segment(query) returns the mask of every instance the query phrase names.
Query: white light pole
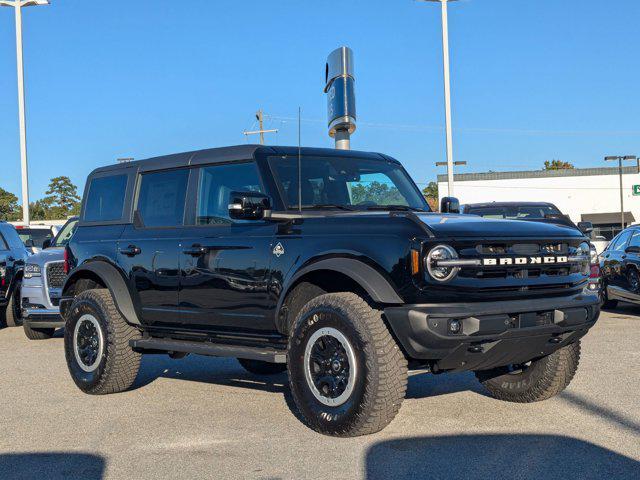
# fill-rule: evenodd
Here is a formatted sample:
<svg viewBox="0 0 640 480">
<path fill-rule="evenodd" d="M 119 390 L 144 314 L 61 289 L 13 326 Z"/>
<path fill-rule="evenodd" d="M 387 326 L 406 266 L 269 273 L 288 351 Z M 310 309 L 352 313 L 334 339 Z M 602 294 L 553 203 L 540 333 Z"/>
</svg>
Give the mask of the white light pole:
<svg viewBox="0 0 640 480">
<path fill-rule="evenodd" d="M 445 117 L 447 163 L 448 191 L 448 196 L 454 196 L 454 174 L 453 169 L 454 165 L 453 156 L 453 143 L 452 138 L 451 115 L 450 80 L 449 48 L 448 31 L 448 3 L 455 0 L 424 0 L 422 1 L 441 2 L 442 28 L 443 64 L 444 74 Z"/>
<path fill-rule="evenodd" d="M 27 226 L 30 222 L 29 211 L 28 176 L 26 133 L 25 104 L 24 81 L 23 55 L 22 46 L 22 7 L 38 5 L 48 5 L 50 0 L 0 0 L 0 6 L 14 7 L 15 12 L 16 36 L 17 65 L 18 88 L 20 140 L 22 183 L 22 197 L 23 221 Z"/>
</svg>

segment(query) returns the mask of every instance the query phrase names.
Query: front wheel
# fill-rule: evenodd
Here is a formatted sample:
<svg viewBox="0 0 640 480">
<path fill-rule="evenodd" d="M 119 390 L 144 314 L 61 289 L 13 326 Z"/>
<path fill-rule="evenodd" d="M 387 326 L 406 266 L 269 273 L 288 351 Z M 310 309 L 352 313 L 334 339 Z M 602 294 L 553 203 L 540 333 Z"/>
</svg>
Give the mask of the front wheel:
<svg viewBox="0 0 640 480">
<path fill-rule="evenodd" d="M 346 437 L 351 437 L 378 432 L 390 423 L 398 412 L 405 395 L 407 383 L 407 361 L 384 323 L 381 312 L 372 308 L 364 299 L 352 293 L 332 293 L 319 296 L 306 304 L 298 314 L 290 336 L 288 364 L 291 392 L 301 420 L 312 429 L 323 434 Z"/>
<path fill-rule="evenodd" d="M 580 342 L 578 341 L 560 349 L 548 356 L 522 364 L 514 365 L 488 370 L 474 372 L 477 378 L 494 398 L 510 402 L 527 403 L 545 400 L 559 394 L 569 385 L 577 370 L 580 354 Z"/>
<path fill-rule="evenodd" d="M 64 343 L 66 360 L 71 376 L 78 387 L 87 394 L 106 394 L 124 391 L 131 387 L 137 375 L 141 359 L 141 354 L 133 351 L 128 342 L 141 336 L 139 331 L 127 323 L 117 309 L 111 293 L 106 289 L 96 289 L 82 292 L 74 300 L 69 309 L 65 325 Z"/>
<path fill-rule="evenodd" d="M 21 307 L 20 303 L 21 289 L 21 281 L 18 281 L 13 291 L 6 307 L 5 318 L 6 324 L 8 327 L 12 327 L 21 326 L 23 323 Z"/>
</svg>

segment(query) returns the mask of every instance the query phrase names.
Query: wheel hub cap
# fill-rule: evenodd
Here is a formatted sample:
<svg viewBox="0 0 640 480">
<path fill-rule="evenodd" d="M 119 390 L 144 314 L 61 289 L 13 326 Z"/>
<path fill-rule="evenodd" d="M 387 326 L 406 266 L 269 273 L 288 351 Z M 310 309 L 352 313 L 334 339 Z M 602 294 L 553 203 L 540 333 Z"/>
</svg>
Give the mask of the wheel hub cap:
<svg viewBox="0 0 640 480">
<path fill-rule="evenodd" d="M 73 343 L 75 359 L 82 370 L 86 372 L 93 372 L 98 366 L 102 358 L 104 351 L 104 344 L 103 335 L 99 323 L 95 317 L 89 314 L 84 314 L 76 323 L 73 335 Z"/>
<path fill-rule="evenodd" d="M 335 407 L 341 405 L 347 401 L 354 389 L 357 370 L 354 350 L 347 338 L 339 330 L 329 327 L 318 329 L 309 339 L 305 349 L 304 364 L 305 376 L 308 385 L 315 398 L 324 405 Z"/>
</svg>

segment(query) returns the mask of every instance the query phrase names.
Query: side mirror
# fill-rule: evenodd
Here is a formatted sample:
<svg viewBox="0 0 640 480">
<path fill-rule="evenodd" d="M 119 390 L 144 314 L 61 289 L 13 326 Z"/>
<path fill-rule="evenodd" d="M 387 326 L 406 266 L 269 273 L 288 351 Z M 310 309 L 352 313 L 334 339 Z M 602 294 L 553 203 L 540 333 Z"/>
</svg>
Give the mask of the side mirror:
<svg viewBox="0 0 640 480">
<path fill-rule="evenodd" d="M 238 220 L 260 220 L 264 218 L 266 213 L 271 210 L 271 202 L 269 197 L 261 193 L 255 192 L 230 192 L 229 213 L 230 218 Z"/>
<path fill-rule="evenodd" d="M 592 222 L 584 221 L 582 222 L 578 222 L 577 226 L 580 231 L 585 234 L 589 234 L 593 232 L 593 226 Z"/>
<path fill-rule="evenodd" d="M 25 241 L 25 246 L 29 248 L 31 248 L 35 247 L 35 241 L 34 243 L 33 239 L 30 238 Z"/>
<path fill-rule="evenodd" d="M 440 212 L 443 213 L 449 213 L 460 214 L 460 204 L 458 199 L 454 197 L 443 197 L 441 201 L 441 205 Z"/>
<path fill-rule="evenodd" d="M 45 249 L 50 248 L 52 243 L 52 239 L 50 238 L 48 238 L 44 240 L 43 245 L 43 249 Z"/>
</svg>

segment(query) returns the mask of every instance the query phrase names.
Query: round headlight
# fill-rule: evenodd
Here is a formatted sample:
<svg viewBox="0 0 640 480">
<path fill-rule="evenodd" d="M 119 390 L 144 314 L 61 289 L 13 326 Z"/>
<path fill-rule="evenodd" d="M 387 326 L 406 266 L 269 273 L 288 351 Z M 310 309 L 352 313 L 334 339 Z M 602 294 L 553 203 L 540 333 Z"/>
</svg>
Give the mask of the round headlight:
<svg viewBox="0 0 640 480">
<path fill-rule="evenodd" d="M 455 250 L 451 247 L 447 245 L 439 245 L 431 249 L 425 259 L 426 268 L 430 276 L 435 280 L 441 282 L 447 282 L 456 276 L 460 269 L 459 267 L 445 266 L 440 265 L 439 262 L 449 260 L 455 260 L 459 258 Z"/>
</svg>

